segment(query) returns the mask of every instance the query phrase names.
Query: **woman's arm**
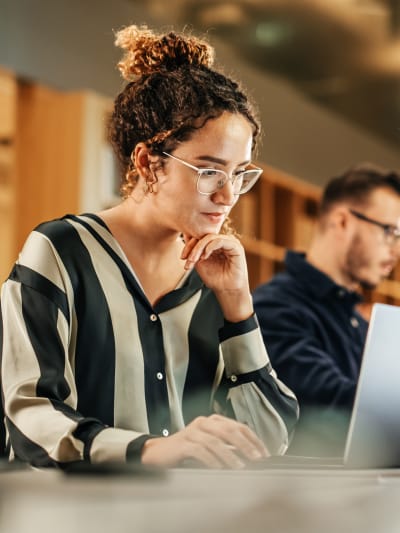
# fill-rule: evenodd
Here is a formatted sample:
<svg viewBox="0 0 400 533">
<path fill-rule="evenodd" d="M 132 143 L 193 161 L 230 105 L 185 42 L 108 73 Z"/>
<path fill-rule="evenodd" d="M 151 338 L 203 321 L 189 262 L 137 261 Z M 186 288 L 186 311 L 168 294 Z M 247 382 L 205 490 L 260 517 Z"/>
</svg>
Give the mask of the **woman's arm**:
<svg viewBox="0 0 400 533">
<path fill-rule="evenodd" d="M 68 287 L 69 280 L 63 269 L 62 262 L 48 239 L 40 232 L 32 232 L 9 278 L 2 287 L 1 300 L 2 339 L 1 346 L 1 375 L 6 423 L 13 454 L 20 459 L 39 466 L 59 465 L 73 461 L 88 460 L 92 462 L 105 461 L 125 461 L 128 453 L 135 449 L 139 456 L 144 440 L 150 437 L 138 432 L 108 427 L 102 420 L 83 416 L 78 410 L 78 398 L 74 374 L 74 345 L 76 332 L 73 328 L 74 314 L 72 289 Z M 62 238 L 68 239 L 63 233 Z"/>
<path fill-rule="evenodd" d="M 186 262 L 186 268 L 195 268 L 205 284 L 214 292 L 222 309 L 225 319 L 225 325 L 220 332 L 221 349 L 225 367 L 225 372 L 230 388 L 228 396 L 235 418 L 249 427 L 261 438 L 271 453 L 281 454 L 285 452 L 292 432 L 298 417 L 298 404 L 294 395 L 277 377 L 271 366 L 254 312 L 250 290 L 244 249 L 238 239 L 229 235 L 218 235 L 210 234 L 199 240 L 194 238 L 186 237 L 182 257 Z"/>
</svg>

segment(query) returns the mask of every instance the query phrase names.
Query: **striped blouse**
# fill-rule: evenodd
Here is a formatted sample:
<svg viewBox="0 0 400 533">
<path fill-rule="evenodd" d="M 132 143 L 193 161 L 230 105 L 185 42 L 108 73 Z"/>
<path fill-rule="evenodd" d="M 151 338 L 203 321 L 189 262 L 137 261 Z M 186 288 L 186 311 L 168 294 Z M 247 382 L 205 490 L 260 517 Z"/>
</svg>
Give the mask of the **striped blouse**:
<svg viewBox="0 0 400 533">
<path fill-rule="evenodd" d="M 84 460 L 96 462 L 138 459 L 145 440 L 151 436 L 166 436 L 182 428 L 197 416 L 216 412 L 230 416 L 250 426 L 274 454 L 284 454 L 298 414 L 297 402 L 292 392 L 278 380 L 270 365 L 255 315 L 239 324 L 225 321 L 214 293 L 207 288 L 193 269 L 175 289 L 162 297 L 154 307 L 150 305 L 124 253 L 102 220 L 93 213 L 79 216 L 68 215 L 63 218 L 42 224 L 31 233 L 1 292 L 1 379 L 6 424 L 12 456 L 39 466 L 59 465 Z"/>
</svg>

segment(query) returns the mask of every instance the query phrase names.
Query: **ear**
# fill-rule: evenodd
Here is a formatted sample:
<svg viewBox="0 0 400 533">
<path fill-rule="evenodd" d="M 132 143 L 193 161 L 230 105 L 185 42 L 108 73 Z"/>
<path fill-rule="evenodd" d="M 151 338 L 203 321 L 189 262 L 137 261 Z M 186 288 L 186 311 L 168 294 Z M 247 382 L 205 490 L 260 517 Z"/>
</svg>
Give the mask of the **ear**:
<svg viewBox="0 0 400 533">
<path fill-rule="evenodd" d="M 145 178 L 149 176 L 150 170 L 149 163 L 150 165 L 149 151 L 145 143 L 141 142 L 136 145 L 133 155 L 135 167 L 141 177 Z"/>
<path fill-rule="evenodd" d="M 333 226 L 337 229 L 346 229 L 349 223 L 349 214 L 348 209 L 344 207 L 346 206 L 341 205 L 337 205 L 339 206 L 334 207 L 331 213 L 331 218 Z"/>
<path fill-rule="evenodd" d="M 341 204 L 333 207 L 329 215 L 329 225 L 335 233 L 337 238 L 352 238 L 355 227 L 355 223 L 354 218 L 351 214 L 349 210 L 348 206 Z"/>
</svg>

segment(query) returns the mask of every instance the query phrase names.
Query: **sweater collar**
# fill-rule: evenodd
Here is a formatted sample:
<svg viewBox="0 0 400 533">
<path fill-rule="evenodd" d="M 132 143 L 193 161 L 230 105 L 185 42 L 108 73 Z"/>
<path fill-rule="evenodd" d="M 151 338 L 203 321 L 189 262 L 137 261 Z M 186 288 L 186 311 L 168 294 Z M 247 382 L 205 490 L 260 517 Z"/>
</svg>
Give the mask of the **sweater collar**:
<svg viewBox="0 0 400 533">
<path fill-rule="evenodd" d="M 327 275 L 308 262 L 304 253 L 296 252 L 292 250 L 288 250 L 285 257 L 285 264 L 287 271 L 301 282 L 316 299 L 322 299 L 335 294 L 339 297 L 348 301 L 354 305 L 362 300 L 361 295 L 355 291 L 351 291 L 335 282 Z"/>
</svg>

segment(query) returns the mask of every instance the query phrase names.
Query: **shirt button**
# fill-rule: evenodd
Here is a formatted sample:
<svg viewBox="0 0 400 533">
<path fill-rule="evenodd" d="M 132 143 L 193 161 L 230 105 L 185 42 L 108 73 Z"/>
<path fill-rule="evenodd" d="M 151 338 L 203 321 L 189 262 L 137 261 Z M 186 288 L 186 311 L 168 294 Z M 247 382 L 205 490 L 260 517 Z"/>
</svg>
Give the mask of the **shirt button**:
<svg viewBox="0 0 400 533">
<path fill-rule="evenodd" d="M 357 328 L 359 326 L 359 322 L 356 317 L 351 317 L 350 321 L 352 326 L 354 327 L 352 328 Z"/>
<path fill-rule="evenodd" d="M 157 317 L 158 318 L 156 314 L 151 314 L 150 316 L 150 320 L 153 322 L 157 321 Z"/>
<path fill-rule="evenodd" d="M 163 374 L 160 372 L 159 371 L 156 375 L 156 376 L 158 380 L 162 380 L 163 378 Z"/>
<path fill-rule="evenodd" d="M 345 290 L 343 289 L 339 289 L 338 293 L 337 293 L 340 298 L 343 298 L 345 294 Z"/>
<path fill-rule="evenodd" d="M 167 429 L 163 429 L 162 431 L 162 435 L 165 437 L 167 437 L 169 435 L 169 431 Z"/>
<path fill-rule="evenodd" d="M 236 375 L 232 375 L 231 374 L 230 379 L 233 383 L 237 382 L 237 378 L 238 379 Z"/>
</svg>

